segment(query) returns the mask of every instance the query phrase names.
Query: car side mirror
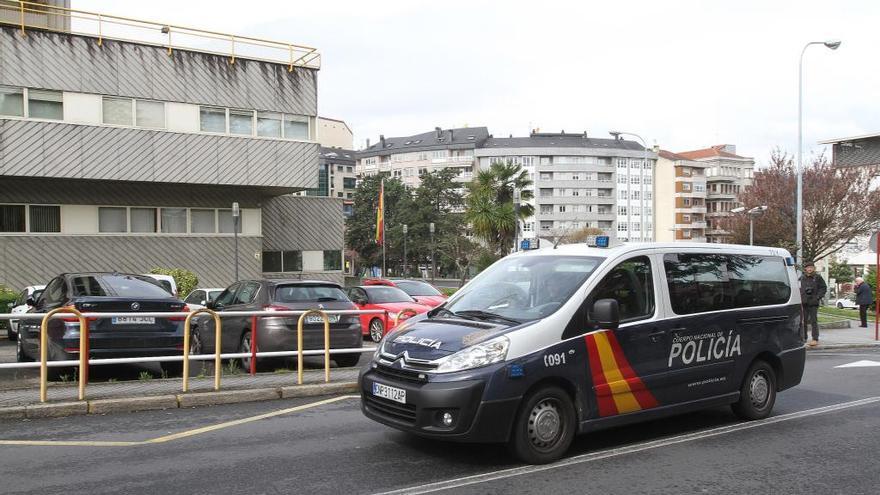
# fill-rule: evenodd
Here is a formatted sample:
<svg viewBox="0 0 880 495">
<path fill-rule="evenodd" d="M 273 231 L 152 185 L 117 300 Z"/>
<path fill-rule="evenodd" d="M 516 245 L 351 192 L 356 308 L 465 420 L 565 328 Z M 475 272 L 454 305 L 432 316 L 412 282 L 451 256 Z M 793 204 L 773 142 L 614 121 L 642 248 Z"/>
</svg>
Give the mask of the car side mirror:
<svg viewBox="0 0 880 495">
<path fill-rule="evenodd" d="M 592 319 L 600 329 L 616 330 L 620 324 L 619 305 L 616 299 L 602 299 L 595 302 L 592 309 Z"/>
<path fill-rule="evenodd" d="M 208 303 L 206 300 L 201 300 L 199 304 L 203 306 L 207 307 Z"/>
<path fill-rule="evenodd" d="M 215 310 L 219 309 L 217 303 L 214 301 L 207 301 L 206 304 L 204 304 L 206 308 L 211 310 Z"/>
</svg>

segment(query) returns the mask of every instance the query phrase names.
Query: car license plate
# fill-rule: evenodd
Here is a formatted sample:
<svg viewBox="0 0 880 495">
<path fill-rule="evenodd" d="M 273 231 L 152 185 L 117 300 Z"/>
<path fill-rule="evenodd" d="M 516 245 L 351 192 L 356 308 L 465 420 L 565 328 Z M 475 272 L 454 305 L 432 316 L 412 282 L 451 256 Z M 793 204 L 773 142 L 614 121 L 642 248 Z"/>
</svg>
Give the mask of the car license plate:
<svg viewBox="0 0 880 495">
<path fill-rule="evenodd" d="M 323 318 L 319 315 L 310 315 L 306 317 L 306 323 L 313 324 L 320 324 L 324 322 Z M 328 315 L 328 319 L 331 324 L 339 322 L 340 315 Z"/>
<path fill-rule="evenodd" d="M 374 396 L 380 397 L 404 404 L 406 404 L 406 390 L 374 382 L 372 385 L 372 391 Z"/>
<path fill-rule="evenodd" d="M 112 317 L 112 324 L 155 324 L 155 317 L 142 317 L 138 316 L 134 317 L 127 316 L 123 317 Z"/>
</svg>

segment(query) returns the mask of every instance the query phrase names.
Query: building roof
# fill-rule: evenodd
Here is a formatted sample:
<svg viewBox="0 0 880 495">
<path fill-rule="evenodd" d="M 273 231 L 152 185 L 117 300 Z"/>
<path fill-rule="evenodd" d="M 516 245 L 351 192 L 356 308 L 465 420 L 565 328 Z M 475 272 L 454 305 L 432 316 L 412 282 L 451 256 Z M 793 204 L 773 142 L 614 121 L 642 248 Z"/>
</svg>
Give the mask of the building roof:
<svg viewBox="0 0 880 495">
<path fill-rule="evenodd" d="M 871 134 L 861 135 L 849 137 L 839 138 L 820 141 L 819 140 L 818 144 L 836 144 L 846 142 L 861 140 L 876 138 L 880 138 L 880 133 L 873 133 Z"/>
<path fill-rule="evenodd" d="M 684 156 L 665 150 L 661 149 L 658 153 L 659 156 L 668 160 L 676 161 L 687 160 L 691 160 Z"/>
<path fill-rule="evenodd" d="M 330 160 L 336 162 L 349 162 L 353 165 L 356 159 L 356 152 L 352 150 L 348 150 L 340 148 L 320 147 L 319 157 L 322 161 L 326 161 Z"/>
<path fill-rule="evenodd" d="M 676 153 L 676 154 L 685 158 L 683 159 L 696 160 L 711 158 L 723 158 L 746 159 L 750 158 L 738 155 L 734 152 L 728 151 L 731 145 L 721 145 L 715 145 L 708 148 Z"/>
<path fill-rule="evenodd" d="M 482 144 L 489 136 L 487 127 L 471 127 L 447 129 L 438 128 L 432 131 L 415 135 L 399 137 L 388 137 L 380 136 L 379 141 L 364 149 L 357 152 L 358 158 L 377 156 L 384 156 L 398 153 L 446 149 L 463 149 L 474 148 Z"/>
<path fill-rule="evenodd" d="M 604 148 L 643 151 L 644 147 L 637 142 L 620 139 L 600 139 L 587 137 L 586 133 L 573 134 L 561 132 L 562 133 L 533 133 L 526 137 L 495 138 L 491 137 L 484 142 L 481 148 L 534 148 L 551 147 Z"/>
</svg>

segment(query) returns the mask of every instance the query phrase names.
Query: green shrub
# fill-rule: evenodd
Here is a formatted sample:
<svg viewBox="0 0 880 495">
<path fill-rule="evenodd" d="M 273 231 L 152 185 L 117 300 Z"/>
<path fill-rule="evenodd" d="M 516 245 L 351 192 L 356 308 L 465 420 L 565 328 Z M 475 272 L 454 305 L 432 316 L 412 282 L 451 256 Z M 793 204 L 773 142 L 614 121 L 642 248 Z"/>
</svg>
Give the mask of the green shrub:
<svg viewBox="0 0 880 495">
<path fill-rule="evenodd" d="M 12 309 L 7 305 L 14 301 L 17 296 L 17 292 L 5 286 L 0 285 L 0 313 L 7 313 Z M 8 323 L 8 321 L 4 319 L 0 319 L 0 328 L 4 328 Z"/>
<path fill-rule="evenodd" d="M 441 287 L 437 289 L 440 290 L 444 295 L 448 297 L 452 296 L 455 292 L 457 292 L 458 288 L 448 287 Z"/>
<path fill-rule="evenodd" d="M 166 268 L 155 268 L 150 270 L 150 274 L 168 275 L 174 278 L 178 291 L 179 297 L 184 297 L 197 287 L 199 282 L 198 277 L 191 271 L 184 269 L 174 268 L 170 269 Z"/>
</svg>

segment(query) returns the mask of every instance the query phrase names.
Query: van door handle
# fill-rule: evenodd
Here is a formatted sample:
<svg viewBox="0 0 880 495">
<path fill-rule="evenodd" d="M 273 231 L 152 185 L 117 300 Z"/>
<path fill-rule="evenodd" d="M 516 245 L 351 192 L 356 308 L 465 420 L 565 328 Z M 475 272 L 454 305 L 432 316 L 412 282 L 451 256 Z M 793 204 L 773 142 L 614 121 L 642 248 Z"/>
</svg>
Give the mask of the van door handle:
<svg viewBox="0 0 880 495">
<path fill-rule="evenodd" d="M 656 330 L 648 334 L 649 337 L 651 341 L 655 343 L 659 341 L 660 337 L 664 336 L 667 332 L 666 330 Z"/>
</svg>

